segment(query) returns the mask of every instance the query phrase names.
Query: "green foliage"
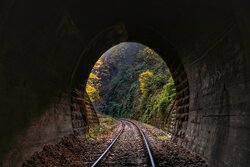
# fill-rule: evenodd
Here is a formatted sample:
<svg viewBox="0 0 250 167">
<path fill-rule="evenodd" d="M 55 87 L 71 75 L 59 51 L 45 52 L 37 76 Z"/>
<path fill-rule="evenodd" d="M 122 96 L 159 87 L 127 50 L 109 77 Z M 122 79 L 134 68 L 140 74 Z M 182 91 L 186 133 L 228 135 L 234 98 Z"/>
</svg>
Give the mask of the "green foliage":
<svg viewBox="0 0 250 167">
<path fill-rule="evenodd" d="M 90 129 L 88 133 L 85 134 L 85 138 L 89 140 L 94 140 L 97 136 L 100 130 L 100 126 L 98 125 L 96 125 L 96 126 Z"/>
<path fill-rule="evenodd" d="M 91 128 L 88 133 L 85 134 L 85 138 L 92 141 L 95 140 L 102 140 L 107 138 L 111 134 L 113 130 L 112 130 L 115 126 L 116 125 L 116 121 L 115 119 L 111 117 L 106 115 L 102 115 L 101 119 L 100 117 L 99 119 L 100 125 L 97 125 Z"/>
<path fill-rule="evenodd" d="M 98 125 L 94 126 L 96 127 L 91 128 L 89 132 L 91 136 L 94 135 L 95 135 L 99 132 L 100 128 L 100 126 Z"/>
<path fill-rule="evenodd" d="M 140 105 L 140 109 L 145 111 L 140 119 L 141 120 L 145 122 L 150 123 L 151 119 L 152 119 L 153 115 L 157 115 L 161 117 L 163 117 L 166 112 L 168 112 L 169 107 L 171 103 L 172 103 L 175 97 L 175 89 L 174 82 L 172 77 L 167 78 L 167 76 L 163 73 L 159 73 L 153 76 L 153 72 L 149 71 L 145 71 L 140 74 L 140 79 L 139 77 L 140 84 L 140 88 L 142 95 Z"/>
<path fill-rule="evenodd" d="M 105 123 L 114 124 L 115 123 L 115 119 L 111 117 L 108 116 L 106 117 L 99 118 L 100 125 L 101 124 Z"/>
<path fill-rule="evenodd" d="M 162 140 L 160 141 L 168 140 L 171 138 L 168 136 L 162 135 L 164 136 L 157 136 L 157 140 Z"/>
<path fill-rule="evenodd" d="M 90 135 L 89 133 L 86 133 L 85 136 L 86 139 L 90 141 L 94 140 Z"/>
<path fill-rule="evenodd" d="M 95 76 L 90 77 L 88 84 L 92 87 L 87 87 L 88 91 L 91 95 L 90 97 L 95 101 L 95 105 L 105 106 L 101 112 L 117 117 L 132 117 L 151 124 L 157 116 L 161 117 L 169 111 L 170 107 L 174 100 L 175 96 L 175 90 L 174 81 L 166 64 L 160 57 L 159 55 L 149 48 L 139 44 L 122 43 L 117 46 L 112 48 L 103 55 L 95 66 L 92 72 Z M 95 88 L 96 90 L 91 88 Z"/>
<path fill-rule="evenodd" d="M 166 110 L 168 106 L 172 103 L 175 97 L 175 87 L 174 82 L 172 77 L 171 76 L 168 80 L 167 84 L 164 85 L 159 97 L 159 104 L 158 102 L 159 107 L 159 111 L 163 114 Z"/>
</svg>

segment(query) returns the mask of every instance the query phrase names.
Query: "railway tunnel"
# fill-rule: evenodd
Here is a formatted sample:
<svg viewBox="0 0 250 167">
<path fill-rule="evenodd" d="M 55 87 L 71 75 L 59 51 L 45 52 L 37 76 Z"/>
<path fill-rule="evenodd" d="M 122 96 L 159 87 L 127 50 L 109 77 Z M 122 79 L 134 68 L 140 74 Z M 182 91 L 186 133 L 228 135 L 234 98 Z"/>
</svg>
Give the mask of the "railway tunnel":
<svg viewBox="0 0 250 167">
<path fill-rule="evenodd" d="M 156 1 L 94 1 L 84 2 L 79 0 L 73 1 L 26 1 L 2 0 L 0 9 L 0 72 L 1 76 L 0 99 L 0 126 L 1 130 L 0 147 L 1 166 L 18 166 L 36 151 L 40 150 L 44 145 L 58 142 L 62 137 L 76 132 L 84 133 L 86 126 L 82 123 L 81 106 L 74 101 L 74 89 L 81 89 L 81 83 L 85 82 L 93 66 L 103 52 L 121 42 L 137 42 L 148 46 L 153 49 L 167 61 L 175 82 L 177 94 L 176 98 L 177 110 L 175 131 L 174 136 L 178 144 L 188 148 L 204 158 L 210 166 L 226 167 L 233 166 L 248 166 L 250 157 L 249 111 L 250 97 L 249 85 L 250 81 L 250 58 L 249 54 L 250 44 L 250 23 L 249 2 L 243 0 L 221 1 L 168 1 L 164 2 Z"/>
</svg>

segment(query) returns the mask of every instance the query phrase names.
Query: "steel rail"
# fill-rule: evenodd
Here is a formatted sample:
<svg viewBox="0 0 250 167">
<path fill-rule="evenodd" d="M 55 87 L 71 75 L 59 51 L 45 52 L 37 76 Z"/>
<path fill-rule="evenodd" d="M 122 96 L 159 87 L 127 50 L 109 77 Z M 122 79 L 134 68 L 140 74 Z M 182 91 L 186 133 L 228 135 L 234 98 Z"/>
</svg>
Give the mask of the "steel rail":
<svg viewBox="0 0 250 167">
<path fill-rule="evenodd" d="M 153 158 L 148 142 L 146 137 L 144 133 L 140 128 L 138 125 L 133 122 L 129 120 L 123 119 L 123 121 L 125 121 L 129 122 L 135 126 L 139 131 L 143 139 L 143 141 L 146 147 L 150 161 L 152 167 L 155 167 L 154 159 Z M 123 129 L 122 127 L 122 129 L 116 137 L 109 146 L 104 152 L 95 162 L 91 167 L 96 167 L 98 164 L 111 148 L 123 132 L 124 130 L 124 124 L 121 119 Z"/>
<path fill-rule="evenodd" d="M 131 123 L 135 126 L 137 127 L 140 132 L 141 136 L 143 137 L 144 143 L 147 149 L 148 155 L 150 159 L 151 165 L 153 167 L 155 167 L 154 159 L 153 158 L 149 145 L 146 137 L 144 133 L 138 125 L 133 122 L 129 120 L 125 120 Z"/>
<path fill-rule="evenodd" d="M 119 133 L 109 146 L 104 152 L 95 162 L 91 167 L 96 167 L 97 165 L 101 160 L 107 153 L 117 140 L 120 136 L 124 130 L 124 125 L 122 121 L 122 131 L 121 129 Z"/>
</svg>

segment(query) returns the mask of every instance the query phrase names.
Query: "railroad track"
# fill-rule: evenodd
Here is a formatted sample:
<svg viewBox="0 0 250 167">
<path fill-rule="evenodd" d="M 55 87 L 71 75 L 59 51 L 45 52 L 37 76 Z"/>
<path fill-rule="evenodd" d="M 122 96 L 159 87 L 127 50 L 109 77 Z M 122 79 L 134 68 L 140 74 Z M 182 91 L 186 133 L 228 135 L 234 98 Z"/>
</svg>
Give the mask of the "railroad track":
<svg viewBox="0 0 250 167">
<path fill-rule="evenodd" d="M 143 131 L 133 122 L 129 120 L 122 120 L 124 119 L 120 120 L 122 124 L 122 128 L 119 132 L 117 136 L 116 136 L 108 147 L 101 155 L 93 164 L 91 167 L 102 166 L 102 165 L 107 166 L 105 165 L 112 166 L 116 166 L 113 164 L 107 164 L 108 162 L 105 163 L 105 159 L 111 159 L 111 163 L 116 163 L 113 161 L 117 160 L 124 155 L 128 156 L 132 153 L 138 152 L 143 150 L 143 153 L 139 153 L 141 160 L 142 161 L 145 159 L 144 166 L 147 164 L 147 167 L 150 164 L 151 167 L 155 167 L 154 159 L 153 158 L 147 139 Z M 139 147 L 137 149 L 138 151 L 135 150 L 131 150 L 130 153 L 124 153 L 125 151 L 119 146 L 119 142 L 120 143 L 128 142 L 129 138 L 131 140 L 138 140 L 136 141 L 138 142 L 133 145 L 137 145 L 131 148 L 135 149 L 135 147 Z M 137 158 L 135 158 L 130 160 L 126 160 L 127 163 L 130 163 L 131 166 L 135 165 L 133 164 L 131 165 L 132 162 L 137 160 Z M 139 133 L 140 134 L 136 134 L 133 132 L 128 132 L 134 130 L 135 132 L 135 128 Z M 135 135 L 140 136 L 140 141 L 138 141 L 139 139 L 133 137 L 137 136 Z M 117 145 L 118 150 L 114 150 L 115 149 L 114 147 L 117 143 Z M 111 157 L 115 155 L 113 154 L 117 154 L 115 156 L 119 158 L 113 158 Z M 126 137 L 127 138 L 122 139 L 121 137 L 122 135 Z M 114 153 L 110 153 L 112 149 L 112 147 Z M 129 165 L 128 164 L 125 163 L 125 165 Z M 130 137 L 127 135 L 130 134 Z M 144 162 L 140 162 L 141 163 L 143 163 Z"/>
</svg>

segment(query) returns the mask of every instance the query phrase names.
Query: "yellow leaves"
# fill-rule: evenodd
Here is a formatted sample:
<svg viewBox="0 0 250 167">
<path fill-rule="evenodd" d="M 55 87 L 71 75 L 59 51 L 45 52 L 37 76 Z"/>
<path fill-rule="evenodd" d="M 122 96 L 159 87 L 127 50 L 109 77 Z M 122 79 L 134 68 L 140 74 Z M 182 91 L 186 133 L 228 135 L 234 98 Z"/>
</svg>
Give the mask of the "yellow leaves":
<svg viewBox="0 0 250 167">
<path fill-rule="evenodd" d="M 143 51 L 143 52 L 146 56 L 146 54 L 151 54 L 152 55 L 156 54 L 153 50 L 148 47 L 145 47 Z"/>
<path fill-rule="evenodd" d="M 91 101 L 94 102 L 98 101 L 100 98 L 99 94 L 99 90 L 101 86 L 101 78 L 98 76 L 106 76 L 103 74 L 107 73 L 107 75 L 109 74 L 107 69 L 105 69 L 105 62 L 101 59 L 99 59 L 94 66 L 90 74 L 89 75 L 88 80 L 86 86 L 86 91 L 89 96 Z"/>
<path fill-rule="evenodd" d="M 92 71 L 89 76 L 89 79 L 98 79 L 96 80 L 100 79 L 100 78 L 96 76 Z"/>
<path fill-rule="evenodd" d="M 89 78 L 86 85 L 86 91 L 89 96 L 91 101 L 93 102 L 99 99 L 98 83 L 99 82 L 97 82 L 100 78 L 92 72 L 91 72 L 89 76 Z"/>
<path fill-rule="evenodd" d="M 97 91 L 94 87 L 89 84 L 88 83 L 86 87 L 86 91 L 91 97 L 91 94 L 93 94 Z"/>
<path fill-rule="evenodd" d="M 86 91 L 89 96 L 91 101 L 93 102 L 97 99 L 99 98 L 99 94 L 97 89 L 88 83 L 87 83 L 86 87 Z"/>
<path fill-rule="evenodd" d="M 98 59 L 98 60 L 94 66 L 93 69 L 97 69 L 101 67 L 103 65 L 103 61 L 100 59 Z"/>
<path fill-rule="evenodd" d="M 141 73 L 140 75 L 140 79 L 143 79 L 149 77 L 153 75 L 153 74 L 154 73 L 149 70 L 146 71 Z"/>
<path fill-rule="evenodd" d="M 147 83 L 151 76 L 153 76 L 153 72 L 152 72 L 148 70 L 144 72 L 143 72 L 139 75 L 140 89 L 142 94 L 145 96 L 147 95 Z"/>
</svg>

